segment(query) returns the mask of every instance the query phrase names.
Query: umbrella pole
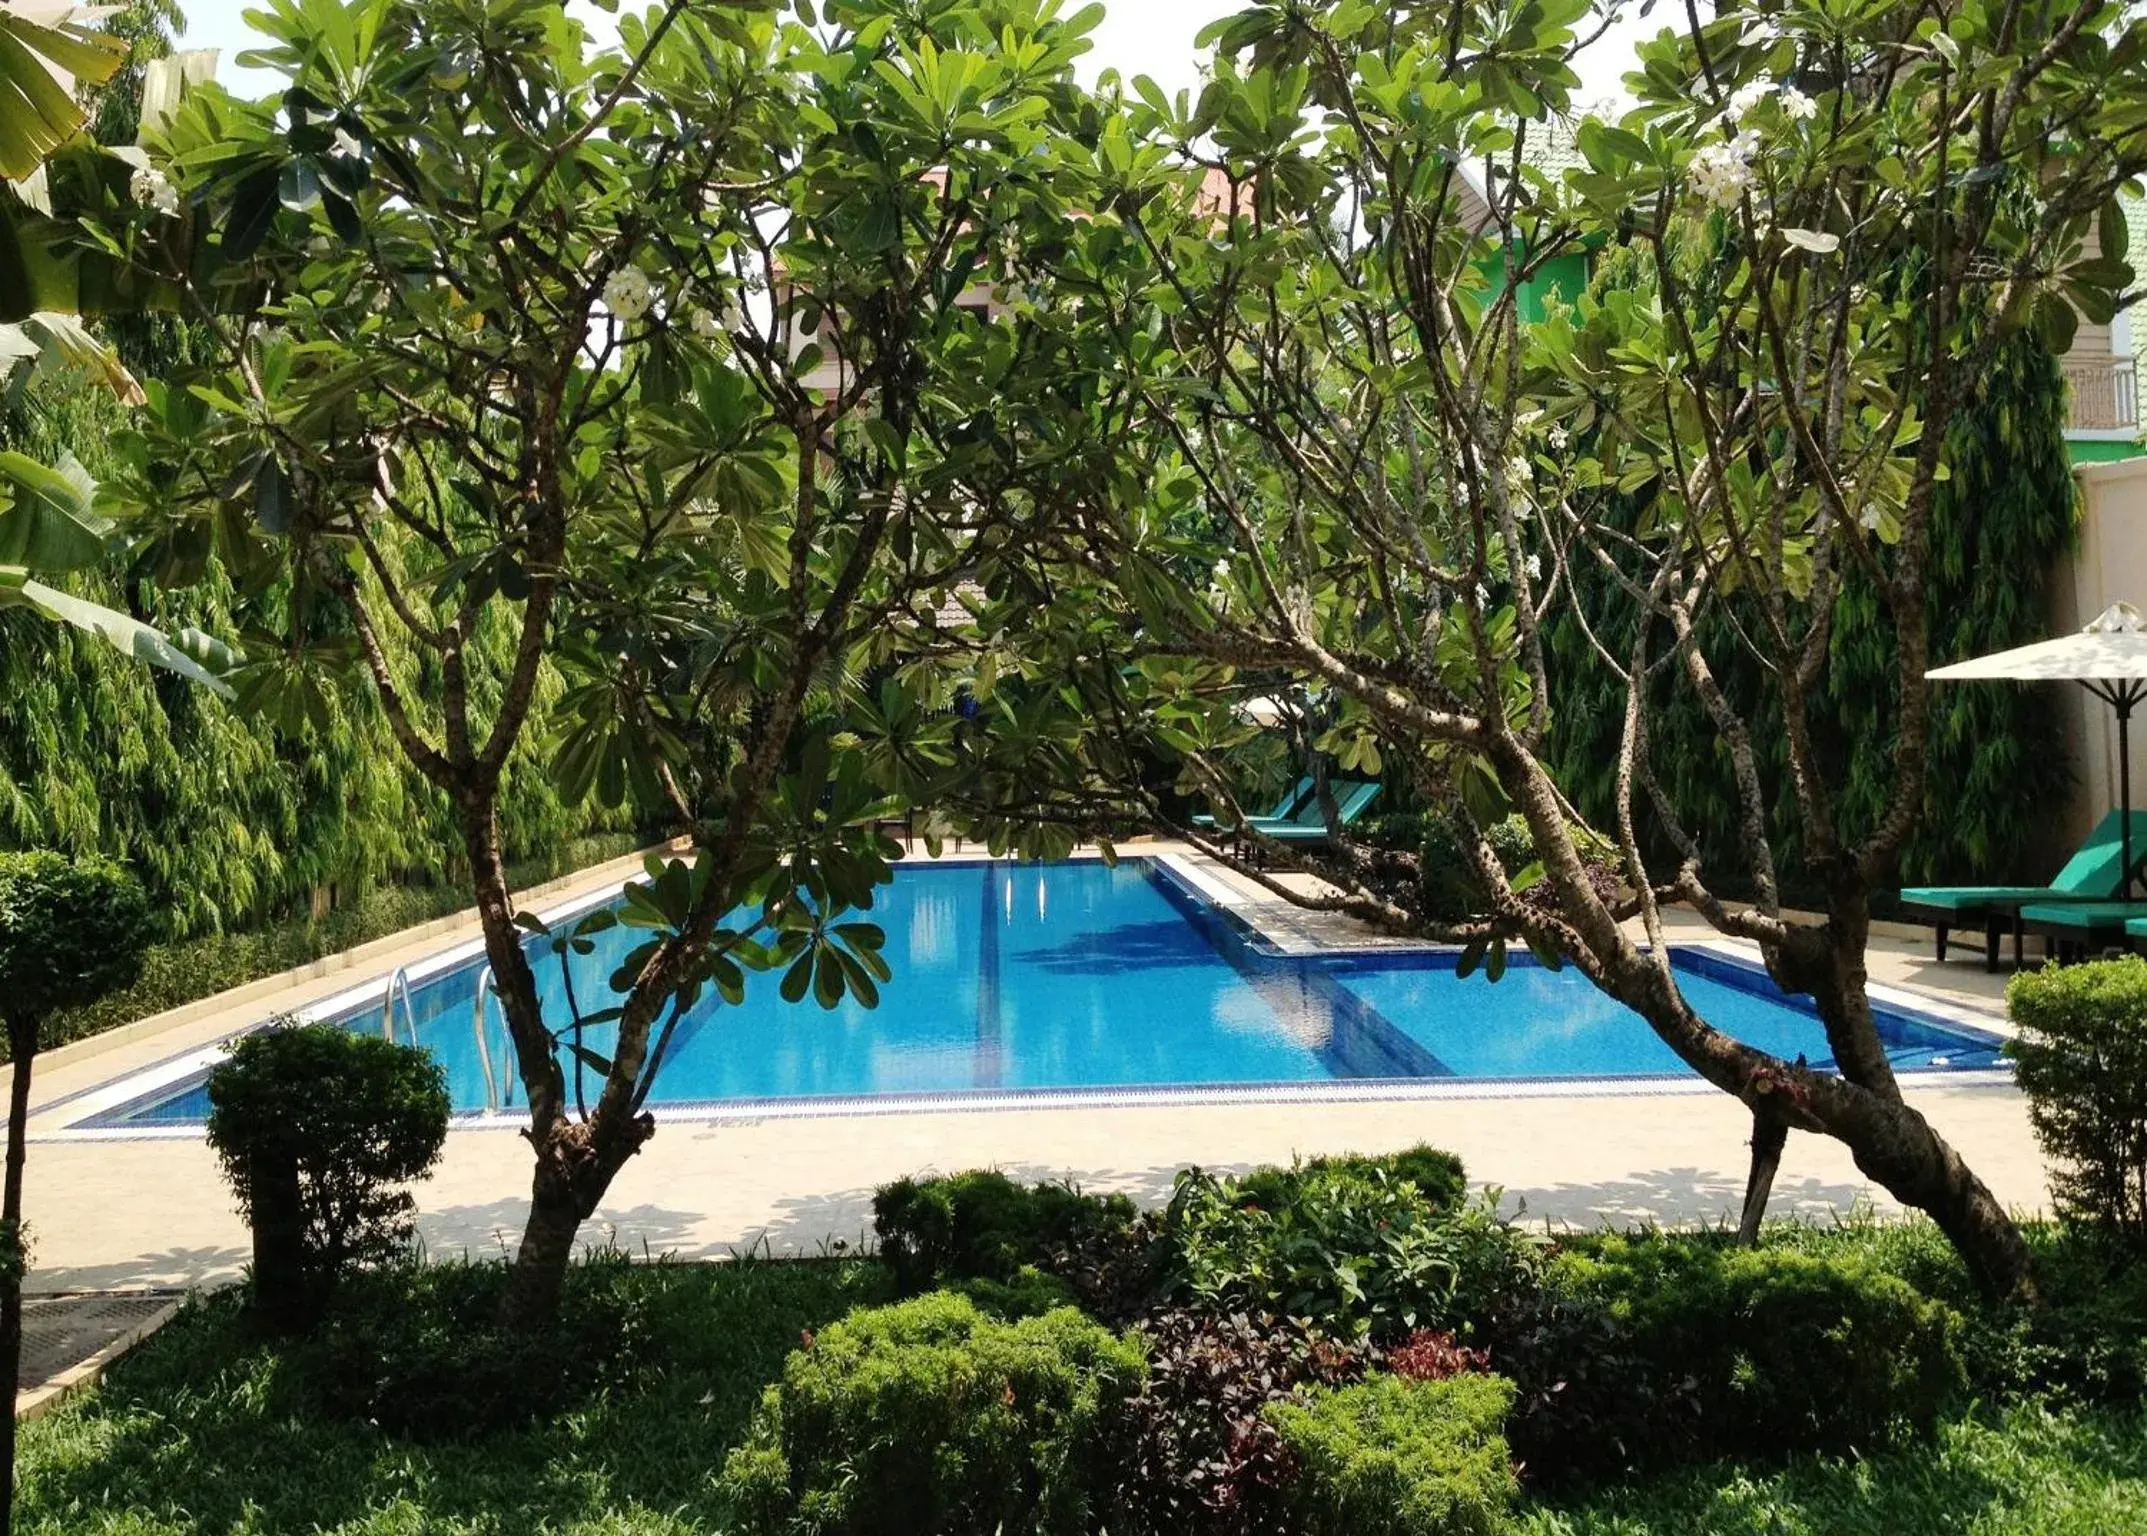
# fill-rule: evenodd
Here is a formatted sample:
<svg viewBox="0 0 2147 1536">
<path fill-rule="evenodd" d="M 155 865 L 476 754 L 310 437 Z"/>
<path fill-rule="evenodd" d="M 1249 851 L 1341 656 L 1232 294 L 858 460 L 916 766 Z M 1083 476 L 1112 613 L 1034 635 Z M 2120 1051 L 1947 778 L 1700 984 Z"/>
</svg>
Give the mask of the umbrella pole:
<svg viewBox="0 0 2147 1536">
<path fill-rule="evenodd" d="M 2130 817 L 2129 720 L 2133 704 L 2140 695 L 2129 685 L 2113 695 L 2119 738 L 2120 773 L 2121 843 L 2122 870 L 2119 900 L 2129 899 L 2133 880 L 2133 860 Z"/>
</svg>

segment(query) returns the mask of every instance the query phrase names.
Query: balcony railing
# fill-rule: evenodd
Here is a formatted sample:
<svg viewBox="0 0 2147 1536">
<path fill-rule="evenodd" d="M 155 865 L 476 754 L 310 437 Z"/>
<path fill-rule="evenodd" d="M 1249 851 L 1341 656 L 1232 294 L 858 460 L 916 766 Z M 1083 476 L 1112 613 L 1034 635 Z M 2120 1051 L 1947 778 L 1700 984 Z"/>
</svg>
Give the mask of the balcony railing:
<svg viewBox="0 0 2147 1536">
<path fill-rule="evenodd" d="M 2132 358 L 2108 360 L 2066 361 L 2063 366 L 2070 394 L 2069 429 L 2076 431 L 2126 431 L 2139 427 L 2136 372 Z"/>
</svg>

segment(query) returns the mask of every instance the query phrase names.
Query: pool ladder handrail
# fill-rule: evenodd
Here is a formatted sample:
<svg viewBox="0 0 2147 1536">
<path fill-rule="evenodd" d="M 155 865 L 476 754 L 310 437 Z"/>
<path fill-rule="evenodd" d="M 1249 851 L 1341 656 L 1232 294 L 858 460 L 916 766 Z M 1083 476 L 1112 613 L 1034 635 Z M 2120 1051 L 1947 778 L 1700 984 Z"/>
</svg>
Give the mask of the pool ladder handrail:
<svg viewBox="0 0 2147 1536">
<path fill-rule="evenodd" d="M 486 1030 L 486 1004 L 493 988 L 494 974 L 492 966 L 488 962 L 481 970 L 476 987 L 473 1008 L 473 1031 L 486 1090 L 485 1113 L 496 1113 L 505 1107 L 500 1076 L 495 1070 L 490 1053 Z M 507 1089 L 511 1093 L 511 1078 Z"/>
<path fill-rule="evenodd" d="M 398 966 L 387 979 L 383 1002 L 383 1034 L 391 1043 L 395 1041 L 395 1005 L 399 994 L 401 999 L 410 1042 L 415 1044 L 418 1032 L 407 966 Z"/>
</svg>

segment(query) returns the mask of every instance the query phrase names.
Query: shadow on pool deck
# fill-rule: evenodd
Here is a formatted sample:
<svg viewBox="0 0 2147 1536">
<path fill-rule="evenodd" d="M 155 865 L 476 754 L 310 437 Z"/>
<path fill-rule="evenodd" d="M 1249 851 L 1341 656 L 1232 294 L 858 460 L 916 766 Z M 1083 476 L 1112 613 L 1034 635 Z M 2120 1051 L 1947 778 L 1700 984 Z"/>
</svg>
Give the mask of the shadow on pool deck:
<svg viewBox="0 0 2147 1536">
<path fill-rule="evenodd" d="M 144 1253 L 113 1264 L 41 1268 L 34 1265 L 25 1275 L 25 1293 L 32 1295 L 58 1292 L 115 1289 L 181 1287 L 236 1278 L 241 1267 L 251 1258 L 248 1249 L 212 1245 L 208 1247 L 177 1247 Z"/>
<path fill-rule="evenodd" d="M 1612 1180 L 1501 1190 L 1501 1209 L 1524 1224 L 1581 1230 L 1655 1222 L 1678 1225 L 1732 1220 L 1743 1198 L 1743 1179 L 1687 1167 L 1652 1170 Z M 853 1247 L 870 1240 L 872 1187 L 862 1187 L 790 1198 L 779 1203 L 779 1215 L 756 1232 L 739 1232 L 734 1242 L 712 1251 L 684 1250 L 684 1256 L 717 1257 L 730 1247 L 765 1246 L 773 1255 L 819 1254 L 837 1240 Z M 1818 1219 L 1846 1213 L 1870 1193 L 1864 1185 L 1830 1183 L 1814 1178 L 1782 1177 L 1777 1179 L 1769 1207 L 1771 1217 L 1802 1216 Z M 1145 1208 L 1167 1203 L 1179 1165 L 1169 1164 L 1123 1173 L 1074 1175 L 1074 1182 L 1089 1192 L 1127 1194 Z M 1024 1182 L 1066 1177 L 1065 1169 L 1006 1163 L 999 1170 Z M 1252 1164 L 1231 1164 L 1209 1170 L 1224 1175 L 1246 1172 Z"/>
<path fill-rule="evenodd" d="M 583 1248 L 616 1246 L 630 1255 L 712 1261 L 754 1249 L 781 1258 L 869 1250 L 873 1244 L 870 1184 L 782 1197 L 766 1220 L 725 1232 L 703 1214 L 652 1203 L 601 1210 L 580 1232 Z M 1742 1197 L 1742 1176 L 1688 1166 L 1647 1170 L 1601 1181 L 1505 1188 L 1501 1208 L 1529 1224 L 1587 1230 L 1609 1225 L 1706 1223 L 1732 1219 Z M 238 1279 L 251 1254 L 242 1246 L 172 1247 L 104 1265 L 32 1269 L 27 1286 L 32 1293 L 121 1287 L 215 1285 Z M 421 1208 L 418 1229 L 426 1251 L 433 1259 L 504 1257 L 513 1251 L 528 1213 L 527 1196 L 519 1193 L 496 1200 Z M 1039 1163 L 1001 1162 L 1000 1171 L 1025 1182 L 1067 1178 L 1089 1192 L 1126 1194 L 1144 1207 L 1160 1207 L 1169 1200 L 1180 1165 L 1171 1161 L 1128 1170 L 1067 1168 Z M 1784 1176 L 1777 1181 L 1769 1214 L 1821 1218 L 1847 1211 L 1868 1193 L 1866 1186 Z M 1216 1174 L 1242 1174 L 1252 1163 L 1212 1164 Z M 919 1168 L 919 1174 L 954 1170 Z"/>
<path fill-rule="evenodd" d="M 507 1257 L 518 1243 L 529 1213 L 528 1197 L 520 1195 L 495 1201 L 420 1210 L 419 1234 L 429 1257 L 442 1260 L 461 1257 L 483 1260 Z M 603 1209 L 580 1229 L 580 1244 L 586 1248 L 616 1246 L 635 1258 L 675 1253 L 687 1257 L 721 1257 L 723 1251 L 704 1252 L 696 1231 L 701 1219 L 693 1213 L 645 1204 L 621 1210 Z"/>
<path fill-rule="evenodd" d="M 1648 1171 L 1594 1183 L 1566 1183 L 1534 1188 L 1505 1188 L 1501 1208 L 1521 1222 L 1582 1230 L 1653 1223 L 1682 1225 L 1734 1219 L 1743 1201 L 1743 1177 L 1686 1167 Z M 1824 1219 L 1830 1214 L 1844 1214 L 1870 1194 L 1867 1186 L 1829 1183 L 1813 1178 L 1777 1177 L 1769 1203 L 1770 1217 L 1801 1216 Z"/>
</svg>

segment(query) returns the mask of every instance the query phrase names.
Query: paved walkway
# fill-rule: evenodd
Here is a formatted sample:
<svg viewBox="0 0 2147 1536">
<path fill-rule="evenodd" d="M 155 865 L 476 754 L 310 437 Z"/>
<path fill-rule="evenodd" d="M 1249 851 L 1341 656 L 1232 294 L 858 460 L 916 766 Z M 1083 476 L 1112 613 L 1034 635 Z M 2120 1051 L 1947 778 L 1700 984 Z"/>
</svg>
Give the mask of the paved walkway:
<svg viewBox="0 0 2147 1536">
<path fill-rule="evenodd" d="M 1501 1186 L 1508 1206 L 1533 1218 L 1584 1226 L 1610 1221 L 1730 1219 L 1742 1194 L 1748 1119 L 1739 1104 L 1706 1090 L 1580 1098 L 1562 1093 L 1427 1101 L 1040 1108 L 667 1124 L 622 1173 L 584 1238 L 642 1251 L 706 1258 L 760 1243 L 778 1253 L 816 1252 L 866 1234 L 872 1188 L 901 1174 L 985 1165 L 1161 1200 L 1184 1163 L 1236 1168 L 1322 1151 L 1383 1151 L 1426 1140 L 1459 1152 L 1475 1180 Z M 207 1147 L 199 1138 L 90 1142 L 49 1136 L 60 1116 L 35 1117 L 28 1190 L 38 1291 L 214 1283 L 236 1277 L 246 1258 L 246 1237 Z M 433 1253 L 493 1254 L 511 1247 L 527 1205 L 526 1143 L 508 1126 L 455 1130 L 438 1174 L 420 1188 L 420 1232 Z M 2018 1092 L 2003 1083 L 1932 1082 L 1909 1096 L 2013 1207 L 2041 1207 L 2045 1177 Z M 200 1044 L 273 1011 L 258 997 L 89 1053 L 60 1053 L 40 1078 L 39 1104 Z M 1874 979 L 1998 1021 L 2003 978 L 1986 976 L 1974 959 L 1936 966 L 1927 941 L 1877 940 L 1871 958 Z M 1775 1210 L 1821 1217 L 1863 1203 L 1889 1208 L 1836 1142 L 1793 1136 L 1776 1187 Z M 546 893 L 554 902 L 620 879 L 616 865 Z M 363 973 L 350 972 L 293 987 L 271 1006 L 289 1006 L 309 984 L 332 993 Z M 433 931 L 420 948 L 430 953 L 459 935 Z M 399 951 L 388 948 L 366 962 L 385 970 Z"/>
</svg>

